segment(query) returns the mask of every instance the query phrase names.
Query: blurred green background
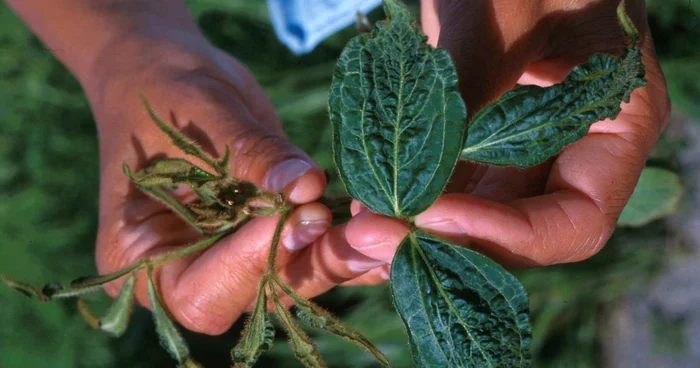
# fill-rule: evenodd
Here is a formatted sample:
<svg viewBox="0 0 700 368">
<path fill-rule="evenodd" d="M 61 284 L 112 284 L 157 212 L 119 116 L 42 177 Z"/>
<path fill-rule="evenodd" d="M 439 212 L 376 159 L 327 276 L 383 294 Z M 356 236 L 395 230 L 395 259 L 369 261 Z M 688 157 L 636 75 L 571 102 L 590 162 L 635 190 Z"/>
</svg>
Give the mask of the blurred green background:
<svg viewBox="0 0 700 368">
<path fill-rule="evenodd" d="M 49 280 L 65 280 L 95 272 L 93 247 L 97 223 L 98 160 L 96 133 L 90 110 L 77 82 L 34 37 L 4 4 L 0 4 L 0 272 L 39 284 Z M 586 262 L 518 273 L 530 294 L 535 336 L 533 347 L 536 367 L 600 367 L 604 360 L 604 334 L 610 311 L 630 290 L 642 289 L 676 257 L 683 257 L 686 251 L 666 222 L 659 220 L 639 228 L 620 228 L 604 251 Z M 275 39 L 263 1 L 192 1 L 188 2 L 211 41 L 234 55 L 247 65 L 271 97 L 292 140 L 312 155 L 324 167 L 332 167 L 326 104 L 332 68 L 345 42 L 357 33 L 352 26 L 323 43 L 311 54 L 296 58 Z M 0 287 L 0 368 L 29 367 L 171 367 L 175 364 L 160 348 L 148 313 L 139 309 L 125 337 L 115 340 L 88 328 L 72 302 L 39 303 Z M 649 0 L 650 22 L 674 104 L 675 113 L 700 119 L 700 33 L 698 25 L 700 2 Z M 395 367 L 410 367 L 404 330 L 388 299 L 387 287 L 336 289 L 317 300 L 368 335 L 387 354 Z M 210 337 L 187 334 L 195 358 L 209 367 L 229 366 L 229 351 L 240 333 L 240 324 L 223 336 Z M 331 367 L 372 367 L 372 361 L 355 347 L 325 334 L 315 334 L 321 350 Z M 685 148 L 682 139 L 664 137 L 649 164 L 679 172 L 683 171 L 678 158 Z M 261 367 L 297 367 L 285 341 L 281 341 L 260 363 Z M 683 352 L 683 335 L 676 339 L 664 338 L 666 343 L 678 340 L 671 350 Z M 659 330 L 672 335 L 675 324 L 661 320 Z"/>
</svg>

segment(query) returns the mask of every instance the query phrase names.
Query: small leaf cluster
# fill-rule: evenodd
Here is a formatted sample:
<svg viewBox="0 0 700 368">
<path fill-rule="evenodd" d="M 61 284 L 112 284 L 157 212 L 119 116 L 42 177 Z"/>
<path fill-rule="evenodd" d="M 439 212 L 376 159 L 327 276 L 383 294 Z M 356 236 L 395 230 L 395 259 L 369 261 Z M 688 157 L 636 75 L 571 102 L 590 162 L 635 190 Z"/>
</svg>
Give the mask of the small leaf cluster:
<svg viewBox="0 0 700 368">
<path fill-rule="evenodd" d="M 135 172 L 127 165 L 123 165 L 124 172 L 137 188 L 178 215 L 188 224 L 202 233 L 204 240 L 153 257 L 140 259 L 122 269 L 107 275 L 81 277 L 65 285 L 53 283 L 38 287 L 1 275 L 6 285 L 30 297 L 45 301 L 61 298 L 81 297 L 85 294 L 101 290 L 105 284 L 127 277 L 118 296 L 104 316 L 98 317 L 92 313 L 83 299 L 78 298 L 78 309 L 90 326 L 117 337 L 122 335 L 127 329 L 134 306 L 134 290 L 138 271 L 146 271 L 148 296 L 152 308 L 155 325 L 161 344 L 177 362 L 180 367 L 193 368 L 201 366 L 191 358 L 189 348 L 164 302 L 154 273 L 155 269 L 171 261 L 206 250 L 224 237 L 233 233 L 253 217 L 279 215 L 269 252 L 267 274 L 260 280 L 255 310 L 248 319 L 240 341 L 230 352 L 234 367 L 252 367 L 263 353 L 271 348 L 275 335 L 275 331 L 268 313 L 268 301 L 286 333 L 297 358 L 308 367 L 326 367 L 316 345 L 298 324 L 290 311 L 281 301 L 280 294 L 288 295 L 295 303 L 295 311 L 298 318 L 310 327 L 326 330 L 360 346 L 371 354 L 384 366 L 388 366 L 388 360 L 370 341 L 355 330 L 341 322 L 320 307 L 298 295 L 295 291 L 277 276 L 275 262 L 283 227 L 293 208 L 281 194 L 264 191 L 253 184 L 231 176 L 229 160 L 231 152 L 227 146 L 223 158 L 215 159 L 193 141 L 165 122 L 156 114 L 147 101 L 143 99 L 144 106 L 156 124 L 184 154 L 193 156 L 208 164 L 213 173 L 183 158 L 164 158 L 156 160 L 149 166 Z M 188 187 L 198 196 L 198 202 L 183 204 L 170 192 L 180 186 Z M 349 201 L 325 200 L 347 207 Z"/>
</svg>

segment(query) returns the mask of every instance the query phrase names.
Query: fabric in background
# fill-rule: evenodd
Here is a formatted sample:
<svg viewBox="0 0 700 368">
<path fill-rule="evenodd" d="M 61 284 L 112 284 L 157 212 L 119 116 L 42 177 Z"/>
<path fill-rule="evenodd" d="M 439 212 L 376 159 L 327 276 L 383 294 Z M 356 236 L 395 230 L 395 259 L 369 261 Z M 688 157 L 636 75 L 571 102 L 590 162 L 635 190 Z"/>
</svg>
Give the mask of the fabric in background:
<svg viewBox="0 0 700 368">
<path fill-rule="evenodd" d="M 285 45 L 294 53 L 299 55 L 311 52 L 318 44 L 331 35 L 355 22 L 357 12 L 366 14 L 380 5 L 383 0 L 267 0 L 271 20 L 278 38 Z"/>
</svg>

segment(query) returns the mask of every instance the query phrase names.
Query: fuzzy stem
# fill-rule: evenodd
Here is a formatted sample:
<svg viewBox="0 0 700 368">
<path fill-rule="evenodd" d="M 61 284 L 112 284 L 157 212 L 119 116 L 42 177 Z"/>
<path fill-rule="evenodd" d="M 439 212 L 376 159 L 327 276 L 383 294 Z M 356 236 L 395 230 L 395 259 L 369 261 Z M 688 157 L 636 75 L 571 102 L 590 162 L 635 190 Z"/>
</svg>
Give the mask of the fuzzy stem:
<svg viewBox="0 0 700 368">
<path fill-rule="evenodd" d="M 276 226 L 272 240 L 270 251 L 268 259 L 268 277 L 276 278 L 275 271 L 275 265 L 281 236 L 285 222 L 290 217 L 291 213 L 291 208 L 285 205 L 280 214 L 280 217 Z"/>
<path fill-rule="evenodd" d="M 217 234 L 203 240 L 192 245 L 181 248 L 171 252 L 160 255 L 151 259 L 147 263 L 152 267 L 156 267 L 171 261 L 191 254 L 208 248 L 222 238 L 232 233 L 233 230 Z"/>
</svg>

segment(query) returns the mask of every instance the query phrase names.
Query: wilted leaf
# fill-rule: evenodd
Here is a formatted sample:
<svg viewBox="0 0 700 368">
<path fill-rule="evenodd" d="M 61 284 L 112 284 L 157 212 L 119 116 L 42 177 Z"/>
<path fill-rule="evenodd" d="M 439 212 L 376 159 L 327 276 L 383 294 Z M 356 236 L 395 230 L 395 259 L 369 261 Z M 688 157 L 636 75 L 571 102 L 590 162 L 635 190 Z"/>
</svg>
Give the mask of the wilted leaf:
<svg viewBox="0 0 700 368">
<path fill-rule="evenodd" d="M 191 155 L 200 159 L 205 162 L 217 171 L 219 174 L 224 175 L 228 172 L 228 168 L 223 168 L 218 165 L 225 163 L 228 164 L 228 158 L 226 153 L 220 161 L 215 160 L 212 156 L 207 153 L 197 144 L 192 140 L 162 120 L 155 112 L 145 98 L 142 97 L 142 101 L 148 113 L 152 119 L 157 125 L 171 140 L 173 144 L 187 154 Z"/>
<path fill-rule="evenodd" d="M 150 166 L 131 175 L 131 179 L 140 187 L 150 188 L 154 186 L 171 185 L 179 185 L 184 184 L 196 189 L 205 183 L 219 179 L 219 177 L 209 173 L 186 160 L 178 158 L 165 158 L 154 161 Z"/>
<path fill-rule="evenodd" d="M 481 110 L 474 118 L 470 125 L 461 158 L 482 163 L 507 166 L 527 167 L 542 163 L 562 150 L 568 145 L 587 135 L 590 125 L 601 120 L 617 118 L 623 102 L 629 102 L 630 96 L 635 89 L 646 85 L 641 51 L 636 41 L 637 35 L 625 13 L 620 11 L 620 19 L 634 44 L 632 48 L 628 48 L 619 60 L 610 55 L 596 53 L 586 64 L 576 67 L 564 82 L 550 87 L 522 86 L 504 94 L 500 99 Z"/>
<path fill-rule="evenodd" d="M 121 336 L 127 329 L 133 309 L 135 279 L 136 280 L 135 274 L 131 274 L 122 287 L 119 296 L 109 309 L 104 317 L 100 319 L 99 328 L 115 336 Z"/>
<path fill-rule="evenodd" d="M 519 281 L 500 266 L 486 257 L 467 249 L 451 245 L 430 234 L 419 231 L 410 234 L 401 244 L 392 263 L 391 279 L 394 302 L 397 309 L 407 327 L 412 354 L 417 367 L 530 367 L 530 332 L 528 300 L 525 291 Z"/>
<path fill-rule="evenodd" d="M 295 307 L 297 316 L 309 326 L 326 330 L 357 345 L 361 347 L 374 356 L 381 365 L 385 367 L 389 366 L 388 360 L 380 350 L 368 339 L 359 332 L 348 325 L 343 323 L 326 311 L 311 302 L 303 299 L 300 303 L 298 300 Z"/>
<path fill-rule="evenodd" d="M 125 162 L 122 167 L 125 174 L 139 189 L 150 197 L 161 203 L 170 209 L 193 227 L 201 231 L 203 230 L 196 224 L 196 219 L 189 209 L 172 196 L 164 187 L 160 186 L 145 187 L 139 186 L 135 178 L 128 165 Z"/>
<path fill-rule="evenodd" d="M 234 363 L 234 368 L 244 368 L 253 367 L 261 354 L 269 350 L 272 346 L 275 335 L 275 331 L 268 314 L 266 310 L 267 306 L 267 298 L 265 290 L 267 282 L 265 278 L 260 284 L 256 306 L 243 331 L 241 340 L 231 352 L 231 356 Z"/>
<path fill-rule="evenodd" d="M 388 0 L 383 4 L 389 21 L 378 22 L 371 34 L 363 34 L 353 39 L 347 44 L 336 65 L 330 92 L 329 107 L 333 130 L 333 144 L 334 158 L 342 180 L 351 196 L 361 201 L 374 212 L 395 217 L 408 217 L 419 213 L 429 207 L 442 192 L 455 166 L 465 133 L 466 109 L 459 93 L 455 69 L 447 51 L 433 48 L 425 43 L 427 39 L 414 25 L 414 20 L 408 9 L 398 1 Z"/>
<path fill-rule="evenodd" d="M 190 354 L 189 349 L 184 339 L 174 324 L 172 317 L 163 304 L 152 274 L 152 269 L 148 268 L 148 297 L 153 309 L 153 315 L 158 335 L 159 335 L 161 344 L 179 364 L 185 364 L 190 358 Z"/>
<path fill-rule="evenodd" d="M 271 287 L 271 292 L 270 296 L 275 307 L 277 317 L 287 334 L 293 351 L 296 358 L 308 368 L 325 368 L 326 365 L 319 353 L 315 343 L 311 339 L 294 321 L 291 314 L 281 303 L 273 287 Z"/>
<path fill-rule="evenodd" d="M 29 297 L 36 297 L 43 301 L 43 295 L 40 289 L 30 284 L 20 281 L 11 278 L 4 275 L 0 275 L 4 283 L 9 287 Z"/>
<path fill-rule="evenodd" d="M 622 212 L 618 220 L 618 225 L 625 226 L 641 226 L 675 212 L 677 204 L 683 192 L 683 188 L 678 175 L 672 172 L 659 168 L 647 167 L 643 171 L 631 198 Z"/>
</svg>

